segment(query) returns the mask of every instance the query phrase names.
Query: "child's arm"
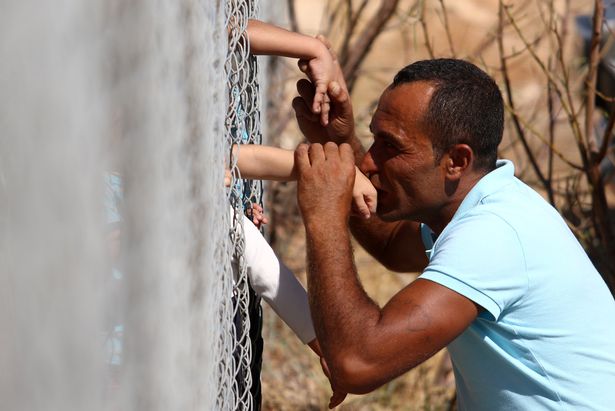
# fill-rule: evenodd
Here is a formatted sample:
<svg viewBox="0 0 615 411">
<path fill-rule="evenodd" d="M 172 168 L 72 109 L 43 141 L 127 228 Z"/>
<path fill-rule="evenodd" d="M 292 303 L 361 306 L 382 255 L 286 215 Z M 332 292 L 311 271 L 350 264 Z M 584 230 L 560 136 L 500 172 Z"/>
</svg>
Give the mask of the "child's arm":
<svg viewBox="0 0 615 411">
<path fill-rule="evenodd" d="M 237 158 L 237 166 L 241 174 L 242 178 L 247 179 L 285 181 L 292 181 L 296 180 L 296 171 L 294 165 L 294 152 L 289 150 L 268 146 L 252 144 L 233 145 L 233 153 Z"/>
<path fill-rule="evenodd" d="M 329 109 L 327 93 L 328 83 L 336 78 L 337 70 L 333 58 L 326 44 L 316 38 L 289 31 L 273 25 L 256 20 L 251 19 L 248 23 L 247 31 L 250 44 L 250 50 L 252 54 L 263 55 L 275 55 L 296 58 L 307 61 L 306 73 L 315 86 L 316 92 L 313 103 L 312 112 L 321 114 L 321 121 L 324 126 L 328 123 L 328 115 Z"/>
<path fill-rule="evenodd" d="M 316 38 L 286 30 L 280 27 L 257 20 L 251 19 L 248 22 L 247 32 L 250 43 L 250 53 L 258 55 L 275 55 L 303 59 L 323 58 L 330 54 L 325 44 Z"/>
<path fill-rule="evenodd" d="M 313 348 L 315 334 L 312 323 L 306 291 L 293 274 L 278 258 L 258 229 L 243 215 L 241 222 L 245 239 L 243 256 L 251 286 L 258 295 L 264 299 L 304 343 L 310 343 Z"/>
<path fill-rule="evenodd" d="M 289 150 L 267 146 L 248 144 L 238 145 L 233 146 L 233 152 L 237 157 L 237 165 L 243 179 L 260 179 L 282 181 L 292 181 L 296 180 L 297 176 L 294 164 L 294 152 Z M 356 171 L 355 181 L 353 189 L 353 211 L 366 218 L 376 211 L 377 201 L 377 194 L 375 189 L 367 177 L 361 173 L 359 169 L 355 167 Z"/>
</svg>

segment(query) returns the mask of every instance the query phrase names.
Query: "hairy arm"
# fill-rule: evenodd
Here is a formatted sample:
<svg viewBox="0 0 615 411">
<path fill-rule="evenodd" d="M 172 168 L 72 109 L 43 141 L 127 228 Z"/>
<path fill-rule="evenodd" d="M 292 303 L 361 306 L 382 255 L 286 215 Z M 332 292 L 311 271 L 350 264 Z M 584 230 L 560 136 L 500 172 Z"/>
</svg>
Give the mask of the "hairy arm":
<svg viewBox="0 0 615 411">
<path fill-rule="evenodd" d="M 465 329 L 476 317 L 479 309 L 473 302 L 447 288 L 426 280 L 418 280 L 403 289 L 381 309 L 367 295 L 359 282 L 354 264 L 348 228 L 349 211 L 344 200 L 350 190 L 352 159 L 350 146 L 341 145 L 337 156 L 335 145 L 328 143 L 325 148 L 300 146 L 296 152 L 299 177 L 298 197 L 306 229 L 308 262 L 308 292 L 310 307 L 317 337 L 331 375 L 332 384 L 346 392 L 359 393 L 369 392 L 419 364 L 444 347 Z"/>
<path fill-rule="evenodd" d="M 349 223 L 352 234 L 361 246 L 389 270 L 397 272 L 420 272 L 426 267 L 428 263 L 421 237 L 420 224 L 412 221 L 385 222 L 376 215 L 368 220 L 351 217 Z"/>
</svg>

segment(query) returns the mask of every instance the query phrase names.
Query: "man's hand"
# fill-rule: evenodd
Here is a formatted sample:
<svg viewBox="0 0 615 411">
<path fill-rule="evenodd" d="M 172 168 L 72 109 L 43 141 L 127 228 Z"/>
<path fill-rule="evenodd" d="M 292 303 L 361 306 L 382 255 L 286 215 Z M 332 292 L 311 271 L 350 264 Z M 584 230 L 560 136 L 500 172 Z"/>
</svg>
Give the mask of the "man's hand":
<svg viewBox="0 0 615 411">
<path fill-rule="evenodd" d="M 298 146 L 295 152 L 295 164 L 298 175 L 298 201 L 305 224 L 315 218 L 330 217 L 336 217 L 345 222 L 349 219 L 352 199 L 352 193 L 355 176 L 354 156 L 351 147 L 347 144 L 337 145 L 330 142 L 323 145 L 315 143 L 308 146 L 304 144 Z"/>
<path fill-rule="evenodd" d="M 335 408 L 343 402 L 347 395 L 347 393 L 336 388 L 332 382 L 330 372 L 327 364 L 325 358 L 321 356 L 320 361 L 323 372 L 329 380 L 332 390 L 332 394 L 329 401 L 328 408 L 331 409 Z"/>
<path fill-rule="evenodd" d="M 308 346 L 318 355 L 323 372 L 328 379 L 331 386 L 332 392 L 329 403 L 329 408 L 331 409 L 337 406 L 343 402 L 347 395 L 347 393 L 339 390 L 333 384 L 328 366 L 323 356 L 319 343 L 317 339 L 313 339 L 312 341 L 308 342 Z"/>
<path fill-rule="evenodd" d="M 312 112 L 310 108 L 313 104 L 315 88 L 307 79 L 302 79 L 297 82 L 297 89 L 300 95 L 293 99 L 292 105 L 295 112 L 299 127 L 309 142 L 324 144 L 325 142 L 332 141 L 338 144 L 348 142 L 354 137 L 354 120 L 351 102 L 348 94 L 338 82 L 330 82 L 328 89 L 328 94 L 330 98 L 329 120 L 326 127 L 322 126 L 319 115 Z"/>
<path fill-rule="evenodd" d="M 329 119 L 324 127 L 320 117 L 311 110 L 314 105 L 314 101 L 316 93 L 314 85 L 307 80 L 303 79 L 297 82 L 297 89 L 300 95 L 293 100 L 292 104 L 295 111 L 299 127 L 309 142 L 323 144 L 328 141 L 332 141 L 338 144 L 348 142 L 354 137 L 354 120 L 351 103 L 343 74 L 335 53 L 327 39 L 323 35 L 316 36 L 328 49 L 333 59 L 335 76 L 328 86 L 327 91 L 329 99 Z M 309 61 L 300 59 L 298 64 L 301 71 L 309 75 L 310 71 Z"/>
</svg>

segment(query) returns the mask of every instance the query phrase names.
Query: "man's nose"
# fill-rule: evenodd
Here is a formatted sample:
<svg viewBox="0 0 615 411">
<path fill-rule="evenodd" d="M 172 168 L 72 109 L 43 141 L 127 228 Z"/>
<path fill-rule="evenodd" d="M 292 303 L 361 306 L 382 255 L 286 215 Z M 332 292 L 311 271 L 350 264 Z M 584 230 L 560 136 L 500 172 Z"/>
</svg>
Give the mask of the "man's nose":
<svg viewBox="0 0 615 411">
<path fill-rule="evenodd" d="M 372 155 L 372 151 L 373 145 L 367 152 L 364 156 L 361 162 L 359 167 L 360 169 L 364 174 L 368 175 L 377 171 L 377 167 L 373 157 Z"/>
</svg>

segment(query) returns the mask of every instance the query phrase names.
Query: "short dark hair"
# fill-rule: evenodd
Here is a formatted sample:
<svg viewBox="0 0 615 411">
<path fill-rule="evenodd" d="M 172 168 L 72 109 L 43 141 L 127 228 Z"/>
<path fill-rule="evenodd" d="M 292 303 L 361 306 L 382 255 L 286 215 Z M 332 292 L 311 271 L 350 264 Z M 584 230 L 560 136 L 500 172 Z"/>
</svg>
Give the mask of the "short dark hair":
<svg viewBox="0 0 615 411">
<path fill-rule="evenodd" d="M 483 71 L 471 63 L 456 59 L 434 59 L 418 61 L 407 66 L 396 74 L 391 89 L 406 83 L 418 81 L 427 81 L 436 86 L 423 120 L 427 132 L 432 141 L 436 158 L 438 162 L 446 150 L 456 144 L 468 144 L 475 153 L 475 168 L 489 171 L 495 168 L 497 156 L 497 148 L 501 141 L 503 133 L 504 115 L 502 95 L 495 81 Z"/>
</svg>

